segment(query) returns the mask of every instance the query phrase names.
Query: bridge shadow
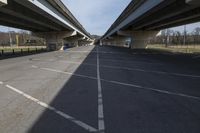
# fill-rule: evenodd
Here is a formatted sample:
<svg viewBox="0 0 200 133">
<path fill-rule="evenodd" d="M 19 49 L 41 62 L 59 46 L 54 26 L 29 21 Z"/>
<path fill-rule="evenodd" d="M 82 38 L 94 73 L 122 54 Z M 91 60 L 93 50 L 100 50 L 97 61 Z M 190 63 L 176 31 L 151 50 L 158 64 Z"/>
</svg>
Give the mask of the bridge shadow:
<svg viewBox="0 0 200 133">
<path fill-rule="evenodd" d="M 84 60 L 78 67 L 74 73 L 75 75 L 71 75 L 69 79 L 65 83 L 62 87 L 54 98 L 48 106 L 53 107 L 62 112 L 73 117 L 78 120 L 95 128 L 98 129 L 98 90 L 96 76 L 97 78 L 97 66 L 96 68 L 97 60 L 96 47 L 90 51 L 90 52 Z M 71 121 L 64 118 L 53 111 L 48 109 L 46 109 L 39 117 L 32 126 L 27 132 L 30 133 L 61 133 L 65 132 L 70 133 L 88 133 L 89 131 L 79 126 Z M 110 56 L 111 55 L 106 56 L 106 53 L 112 52 L 112 51 L 121 53 L 126 58 L 134 60 L 139 56 L 141 60 L 143 56 L 145 58 L 151 60 L 163 60 L 163 62 L 173 62 L 177 64 L 182 65 L 182 63 L 188 62 L 191 58 L 185 59 L 187 58 L 183 57 L 187 55 L 176 55 L 170 56 L 169 53 L 162 53 L 161 51 L 151 50 L 131 50 L 126 48 L 106 47 L 107 48 L 101 47 L 100 53 L 100 58 L 102 58 L 101 54 L 105 54 L 104 57 L 109 58 L 120 58 L 120 55 Z M 66 76 L 58 76 L 63 78 L 63 77 L 67 78 L 67 74 Z M 82 77 L 77 75 L 84 75 L 87 77 Z M 94 65 L 85 65 L 86 64 L 92 64 Z M 105 53 L 101 53 L 103 50 Z M 136 55 L 133 57 L 133 53 Z M 62 75 L 64 74 L 59 74 Z M 92 78 L 89 77 L 94 77 Z"/>
<path fill-rule="evenodd" d="M 54 98 L 49 105 L 50 106 L 68 115 L 73 117 L 78 120 L 88 125 L 97 129 L 98 121 L 97 115 L 98 105 L 98 100 L 97 83 L 96 79 L 90 79 L 90 78 L 71 75 L 65 75 L 64 77 L 69 78 L 62 87 Z M 52 111 L 53 110 L 46 109 L 39 117 L 32 126 L 27 132 L 30 133 L 61 133 L 65 132 L 70 133 L 88 133 L 87 129 L 86 129 L 72 122 L 75 120 L 68 120 Z M 80 64 L 74 73 L 75 74 L 85 75 L 93 77 L 97 78 L 96 77 L 96 73 L 97 71 L 96 66 L 88 66 Z M 91 50 L 91 51 L 87 56 L 82 63 L 88 63 L 96 65 L 96 48 L 95 48 Z"/>
</svg>

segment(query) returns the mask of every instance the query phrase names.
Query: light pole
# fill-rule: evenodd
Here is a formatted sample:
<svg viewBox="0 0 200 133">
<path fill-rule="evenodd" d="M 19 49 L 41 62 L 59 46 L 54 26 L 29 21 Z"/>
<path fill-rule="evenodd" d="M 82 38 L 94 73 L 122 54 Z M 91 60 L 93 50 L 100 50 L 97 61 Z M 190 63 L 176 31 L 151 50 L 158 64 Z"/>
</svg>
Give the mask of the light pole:
<svg viewBox="0 0 200 133">
<path fill-rule="evenodd" d="M 185 45 L 186 47 L 186 53 L 190 52 L 189 51 L 188 52 L 189 48 L 188 44 L 186 44 L 186 38 L 187 34 L 186 25 L 184 25 L 184 47 Z M 186 45 L 187 45 L 188 46 L 186 46 Z"/>
<path fill-rule="evenodd" d="M 183 39 L 184 42 L 183 43 L 185 47 L 186 41 L 186 25 L 184 25 L 184 41 Z"/>
<path fill-rule="evenodd" d="M 9 39 L 10 47 L 12 47 L 12 39 L 9 27 L 8 28 Z"/>
</svg>

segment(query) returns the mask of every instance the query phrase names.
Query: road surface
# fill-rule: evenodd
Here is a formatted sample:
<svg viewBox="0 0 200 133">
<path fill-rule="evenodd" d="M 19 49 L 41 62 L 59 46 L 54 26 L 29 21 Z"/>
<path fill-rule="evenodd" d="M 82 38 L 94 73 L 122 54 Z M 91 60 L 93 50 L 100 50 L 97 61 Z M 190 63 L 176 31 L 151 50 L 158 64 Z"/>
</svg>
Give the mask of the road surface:
<svg viewBox="0 0 200 133">
<path fill-rule="evenodd" d="M 2 60 L 0 62 L 0 133 L 87 133 L 91 132 L 98 133 L 200 133 L 200 60 L 190 55 L 185 55 L 140 51 L 133 51 L 111 47 L 96 46 L 86 46 L 68 49 L 67 51 L 59 51 Z"/>
</svg>

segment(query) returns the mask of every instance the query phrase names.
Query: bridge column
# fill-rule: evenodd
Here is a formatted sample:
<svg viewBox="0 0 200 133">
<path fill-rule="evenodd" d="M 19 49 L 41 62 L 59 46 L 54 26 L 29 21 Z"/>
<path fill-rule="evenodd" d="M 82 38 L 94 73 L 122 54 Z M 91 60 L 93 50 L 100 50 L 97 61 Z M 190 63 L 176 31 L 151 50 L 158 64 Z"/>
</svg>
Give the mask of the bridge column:
<svg viewBox="0 0 200 133">
<path fill-rule="evenodd" d="M 47 49 L 50 50 L 57 50 L 61 49 L 64 44 L 64 41 L 62 37 L 55 35 L 46 35 L 45 39 L 46 41 Z"/>
<path fill-rule="evenodd" d="M 89 45 L 93 45 L 94 43 L 94 41 L 89 39 L 83 39 L 85 40 L 80 40 L 79 43 L 80 46 Z"/>
<path fill-rule="evenodd" d="M 131 49 L 145 49 L 147 46 L 148 41 L 153 37 L 157 35 L 159 31 L 120 31 L 116 34 L 120 35 L 127 36 L 131 38 Z"/>
<path fill-rule="evenodd" d="M 129 37 L 121 36 L 114 36 L 112 37 L 108 37 L 108 39 L 103 40 L 102 44 L 103 42 L 103 45 L 108 45 L 120 47 L 124 47 L 126 45 L 128 38 Z"/>
<path fill-rule="evenodd" d="M 79 44 L 80 40 L 84 40 L 85 38 L 86 37 L 74 36 L 72 37 L 65 38 L 65 41 L 68 42 L 71 46 L 78 47 L 80 43 Z"/>
<path fill-rule="evenodd" d="M 77 35 L 77 32 L 75 31 L 62 31 L 60 32 L 39 32 L 33 33 L 33 35 L 43 38 L 46 40 L 46 45 L 48 50 L 60 50 L 64 45 L 64 38 L 65 38 Z"/>
</svg>

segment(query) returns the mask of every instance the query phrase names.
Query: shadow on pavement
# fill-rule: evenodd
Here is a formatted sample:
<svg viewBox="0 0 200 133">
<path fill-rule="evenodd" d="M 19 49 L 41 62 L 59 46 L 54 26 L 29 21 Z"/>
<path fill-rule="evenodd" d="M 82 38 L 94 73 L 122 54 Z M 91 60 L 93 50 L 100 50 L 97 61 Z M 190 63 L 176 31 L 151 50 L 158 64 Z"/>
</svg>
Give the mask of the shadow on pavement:
<svg viewBox="0 0 200 133">
<path fill-rule="evenodd" d="M 71 75 L 70 79 L 65 83 L 56 96 L 49 105 L 64 113 L 69 115 L 80 121 L 89 125 L 97 129 L 98 121 L 97 114 L 98 106 L 97 87 L 97 83 L 96 79 L 92 79 L 75 76 Z M 31 133 L 64 133 L 62 132 L 71 133 L 88 133 L 88 131 L 70 121 L 65 119 L 54 112 L 50 110 L 46 109 L 41 115 L 32 127 L 30 128 L 28 132 Z M 96 77 L 96 71 L 97 73 L 96 67 L 90 67 L 79 64 L 81 65 L 78 68 L 74 73 L 77 74 L 81 74 Z M 90 62 L 96 64 L 96 60 L 94 60 L 94 58 L 96 59 L 96 52 L 92 52 L 96 50 L 95 47 L 91 52 L 85 59 L 82 63 Z"/>
</svg>

